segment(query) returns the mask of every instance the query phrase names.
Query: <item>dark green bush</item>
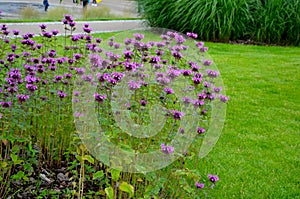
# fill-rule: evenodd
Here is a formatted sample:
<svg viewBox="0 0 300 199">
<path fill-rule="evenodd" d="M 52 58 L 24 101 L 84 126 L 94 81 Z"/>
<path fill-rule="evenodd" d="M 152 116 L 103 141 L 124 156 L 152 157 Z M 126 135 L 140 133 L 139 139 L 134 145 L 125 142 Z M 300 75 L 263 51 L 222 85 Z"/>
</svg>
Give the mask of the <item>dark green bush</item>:
<svg viewBox="0 0 300 199">
<path fill-rule="evenodd" d="M 155 0 L 137 0 L 139 5 L 139 11 L 145 18 L 149 20 L 150 25 L 156 27 L 162 27 L 176 30 L 182 32 L 192 31 L 197 33 L 202 40 L 224 41 L 242 39 L 240 40 L 250 39 L 259 42 L 299 45 L 300 41 L 299 35 L 300 31 L 300 19 L 299 0 L 163 0 L 159 1 Z"/>
</svg>

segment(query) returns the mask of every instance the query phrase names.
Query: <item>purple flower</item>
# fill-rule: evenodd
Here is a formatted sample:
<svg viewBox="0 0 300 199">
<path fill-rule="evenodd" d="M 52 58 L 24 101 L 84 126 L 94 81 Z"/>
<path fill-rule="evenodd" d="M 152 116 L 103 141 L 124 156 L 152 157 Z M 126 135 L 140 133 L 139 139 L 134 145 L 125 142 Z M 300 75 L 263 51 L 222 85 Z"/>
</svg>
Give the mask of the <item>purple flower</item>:
<svg viewBox="0 0 300 199">
<path fill-rule="evenodd" d="M 72 22 L 73 20 L 72 16 L 70 15 L 65 14 L 64 16 L 65 20 Z"/>
<path fill-rule="evenodd" d="M 62 90 L 58 90 L 57 93 L 57 94 L 61 99 L 67 96 L 67 94 L 65 94 Z"/>
<path fill-rule="evenodd" d="M 222 89 L 222 87 L 215 87 L 213 88 L 214 92 L 219 93 Z"/>
<path fill-rule="evenodd" d="M 156 42 L 155 45 L 159 48 L 161 48 L 165 46 L 166 44 L 163 42 Z"/>
<path fill-rule="evenodd" d="M 51 31 L 54 36 L 55 36 L 60 32 L 57 30 L 53 30 Z"/>
<path fill-rule="evenodd" d="M 200 47 L 200 52 L 206 52 L 208 49 L 208 47 L 202 47 L 201 49 Z"/>
<path fill-rule="evenodd" d="M 146 101 L 148 100 L 140 100 L 141 107 L 142 106 L 146 106 L 148 102 Z"/>
<path fill-rule="evenodd" d="M 75 96 L 79 96 L 81 92 L 77 91 L 74 91 L 73 94 Z"/>
<path fill-rule="evenodd" d="M 188 32 L 187 31 L 186 35 L 191 38 L 194 39 L 196 39 L 198 36 L 196 33 Z"/>
<path fill-rule="evenodd" d="M 204 188 L 204 184 L 202 183 L 196 182 L 195 185 L 197 188 L 202 189 Z"/>
<path fill-rule="evenodd" d="M 43 101 L 47 100 L 47 97 L 46 96 L 42 96 L 39 98 Z"/>
<path fill-rule="evenodd" d="M 194 100 L 193 103 L 195 107 L 199 107 L 199 108 L 203 106 L 205 103 L 204 101 L 200 100 Z"/>
<path fill-rule="evenodd" d="M 182 134 L 186 133 L 185 132 L 185 129 L 183 128 L 179 128 L 179 132 Z"/>
<path fill-rule="evenodd" d="M 26 88 L 31 92 L 35 92 L 33 91 L 37 90 L 38 87 L 36 85 L 30 84 L 26 84 Z"/>
<path fill-rule="evenodd" d="M 192 71 L 190 70 L 183 70 L 182 72 L 183 76 L 190 76 L 192 73 Z"/>
<path fill-rule="evenodd" d="M 208 174 L 208 176 L 209 180 L 213 183 L 217 182 L 219 179 L 220 178 L 216 175 Z"/>
<path fill-rule="evenodd" d="M 197 85 L 201 83 L 202 79 L 203 78 L 199 78 L 193 77 L 192 79 L 195 85 L 196 84 Z"/>
<path fill-rule="evenodd" d="M 73 56 L 75 60 L 79 60 L 82 56 L 82 54 L 74 54 Z"/>
<path fill-rule="evenodd" d="M 197 133 L 200 134 L 206 133 L 204 132 L 206 131 L 205 128 L 198 127 L 197 129 Z"/>
<path fill-rule="evenodd" d="M 129 90 L 133 90 L 134 91 L 140 88 L 141 86 L 141 84 L 137 82 L 131 81 L 128 82 L 129 88 Z"/>
<path fill-rule="evenodd" d="M 155 64 L 161 61 L 160 57 L 158 56 L 154 56 L 150 57 L 149 63 L 151 63 Z"/>
<path fill-rule="evenodd" d="M 101 103 L 105 100 L 103 99 L 106 99 L 107 96 L 105 95 L 107 94 L 101 95 L 97 93 L 95 93 L 94 96 L 95 100 L 100 103 Z"/>
<path fill-rule="evenodd" d="M 131 44 L 132 43 L 132 39 L 131 38 L 127 38 L 124 40 L 124 44 L 127 45 Z"/>
<path fill-rule="evenodd" d="M 173 118 L 176 120 L 180 120 L 184 115 L 184 113 L 177 110 L 171 110 L 172 115 L 173 113 Z"/>
<path fill-rule="evenodd" d="M 136 33 L 133 35 L 135 39 L 139 41 L 143 39 L 144 37 L 144 35 L 142 34 Z"/>
<path fill-rule="evenodd" d="M 42 24 L 40 25 L 39 25 L 42 30 L 44 30 L 48 27 L 47 26 L 46 24 Z"/>
<path fill-rule="evenodd" d="M 87 33 L 91 33 L 92 29 L 92 28 L 87 27 L 83 27 L 83 31 Z"/>
<path fill-rule="evenodd" d="M 135 54 L 131 51 L 124 51 L 123 54 L 124 54 L 124 58 L 127 59 L 132 59 L 132 55 Z"/>
<path fill-rule="evenodd" d="M 122 44 L 115 43 L 114 46 L 115 49 L 119 49 L 121 45 Z"/>
<path fill-rule="evenodd" d="M 22 103 L 26 101 L 28 98 L 29 100 L 29 95 L 17 94 L 17 97 L 20 103 Z"/>
<path fill-rule="evenodd" d="M 114 71 L 111 75 L 111 77 L 117 81 L 120 81 L 124 75 L 123 73 L 115 72 Z"/>
<path fill-rule="evenodd" d="M 10 102 L 0 102 L 0 106 L 1 104 L 3 108 L 9 108 L 11 106 L 12 102 L 8 101 Z"/>
<path fill-rule="evenodd" d="M 207 95 L 205 93 L 201 93 L 199 94 L 198 95 L 198 99 L 201 100 L 207 98 Z"/>
<path fill-rule="evenodd" d="M 130 71 L 137 68 L 137 64 L 135 62 L 131 63 L 133 62 L 126 62 L 122 63 L 124 64 L 126 70 L 129 71 Z"/>
<path fill-rule="evenodd" d="M 170 88 L 164 88 L 164 90 L 166 93 L 167 94 L 174 94 L 174 90 Z"/>
<path fill-rule="evenodd" d="M 161 151 L 166 154 L 170 154 L 174 152 L 174 147 L 170 146 L 166 146 L 165 144 L 161 144 Z"/>
<path fill-rule="evenodd" d="M 85 70 L 84 68 L 75 68 L 75 69 L 78 75 L 79 74 L 80 75 L 84 74 Z"/>
<path fill-rule="evenodd" d="M 172 79 L 176 78 L 176 77 L 180 76 L 181 72 L 182 71 L 178 70 L 177 70 L 172 69 L 168 70 L 168 76 Z"/>
<path fill-rule="evenodd" d="M 69 23 L 70 27 L 74 27 L 76 24 L 76 22 L 72 21 L 70 22 Z"/>
<path fill-rule="evenodd" d="M 100 38 L 95 38 L 96 43 L 101 43 L 103 40 Z"/>
<path fill-rule="evenodd" d="M 185 97 L 187 96 L 183 97 L 182 96 L 182 101 L 186 104 L 188 104 L 192 102 L 192 99 L 189 97 Z"/>
<path fill-rule="evenodd" d="M 197 47 L 201 49 L 204 45 L 204 42 L 197 42 L 195 43 Z"/>
<path fill-rule="evenodd" d="M 174 33 L 175 35 L 175 40 L 177 44 L 182 44 L 186 41 L 184 37 L 183 36 L 178 34 L 179 33 Z"/>
<path fill-rule="evenodd" d="M 14 30 L 12 31 L 15 36 L 19 35 L 20 31 L 18 30 Z"/>
<path fill-rule="evenodd" d="M 211 60 L 202 60 L 202 62 L 204 66 L 208 66 L 212 64 L 214 62 Z"/>
<path fill-rule="evenodd" d="M 178 51 L 172 51 L 172 56 L 175 58 L 180 59 L 184 56 Z"/>
<path fill-rule="evenodd" d="M 74 115 L 74 117 L 83 117 L 85 115 L 83 113 L 75 112 Z"/>
<path fill-rule="evenodd" d="M 229 99 L 229 97 L 222 95 L 219 96 L 221 102 L 222 102 L 226 103 Z"/>
</svg>

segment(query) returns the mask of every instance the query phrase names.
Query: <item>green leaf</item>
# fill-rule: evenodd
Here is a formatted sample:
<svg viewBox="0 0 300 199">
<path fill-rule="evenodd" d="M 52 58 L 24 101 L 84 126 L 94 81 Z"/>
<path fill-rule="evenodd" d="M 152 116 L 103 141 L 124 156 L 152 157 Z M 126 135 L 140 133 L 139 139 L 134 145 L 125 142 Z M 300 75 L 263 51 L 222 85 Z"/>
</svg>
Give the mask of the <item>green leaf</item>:
<svg viewBox="0 0 300 199">
<path fill-rule="evenodd" d="M 76 156 L 76 158 L 80 163 L 82 161 L 82 157 L 80 156 Z"/>
<path fill-rule="evenodd" d="M 10 155 L 14 164 L 15 165 L 20 164 L 24 161 L 22 160 L 18 160 L 18 156 L 14 154 L 12 154 Z"/>
<path fill-rule="evenodd" d="M 107 187 L 106 189 L 105 187 L 105 192 L 108 198 L 109 199 L 113 199 L 114 195 L 114 193 L 112 192 L 114 192 L 112 187 Z"/>
<path fill-rule="evenodd" d="M 111 171 L 112 178 L 114 181 L 118 181 L 120 175 L 120 171 L 115 169 L 111 169 L 110 173 Z"/>
<path fill-rule="evenodd" d="M 122 182 L 120 186 L 119 187 L 120 190 L 129 194 L 130 197 L 133 197 L 134 193 L 134 187 L 126 182 Z"/>
<path fill-rule="evenodd" d="M 0 168 L 6 168 L 8 164 L 7 162 L 1 162 L 0 164 Z"/>
<path fill-rule="evenodd" d="M 97 171 L 97 172 L 93 174 L 93 180 L 97 179 L 101 179 L 104 175 L 103 171 L 101 170 L 102 171 Z"/>
<path fill-rule="evenodd" d="M 86 159 L 89 163 L 94 164 L 94 158 L 89 155 L 86 155 L 83 157 L 85 161 Z"/>
</svg>

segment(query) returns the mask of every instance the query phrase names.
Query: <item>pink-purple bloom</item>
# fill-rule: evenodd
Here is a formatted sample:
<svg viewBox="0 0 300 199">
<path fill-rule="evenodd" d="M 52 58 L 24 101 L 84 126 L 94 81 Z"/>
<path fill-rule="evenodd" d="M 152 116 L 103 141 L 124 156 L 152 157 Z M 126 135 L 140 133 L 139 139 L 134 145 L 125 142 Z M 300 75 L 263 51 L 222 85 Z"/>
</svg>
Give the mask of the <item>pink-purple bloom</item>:
<svg viewBox="0 0 300 199">
<path fill-rule="evenodd" d="M 204 132 L 206 131 L 205 128 L 198 127 L 197 129 L 197 133 L 200 134 L 206 133 Z"/>
<path fill-rule="evenodd" d="M 208 177 L 211 182 L 214 183 L 218 181 L 219 181 L 219 177 L 216 175 L 208 174 Z"/>
<path fill-rule="evenodd" d="M 204 187 L 204 183 L 202 183 L 196 182 L 195 185 L 198 189 L 203 189 Z"/>
<path fill-rule="evenodd" d="M 199 36 L 195 33 L 189 32 L 188 31 L 186 35 L 191 38 L 194 39 L 195 39 Z"/>
<path fill-rule="evenodd" d="M 102 95 L 101 95 L 97 93 L 95 93 L 94 96 L 95 100 L 100 103 L 101 103 L 107 98 L 106 94 Z"/>
<path fill-rule="evenodd" d="M 166 154 L 170 154 L 174 152 L 174 147 L 163 144 L 161 144 L 161 151 Z"/>
<path fill-rule="evenodd" d="M 171 110 L 172 115 L 173 113 L 173 118 L 176 120 L 181 120 L 181 119 L 184 115 L 184 113 L 177 110 Z"/>
<path fill-rule="evenodd" d="M 174 94 L 174 90 L 170 88 L 164 88 L 164 90 L 166 93 L 167 94 Z"/>
<path fill-rule="evenodd" d="M 221 102 L 222 102 L 226 103 L 229 99 L 229 97 L 222 95 L 219 96 Z"/>
</svg>

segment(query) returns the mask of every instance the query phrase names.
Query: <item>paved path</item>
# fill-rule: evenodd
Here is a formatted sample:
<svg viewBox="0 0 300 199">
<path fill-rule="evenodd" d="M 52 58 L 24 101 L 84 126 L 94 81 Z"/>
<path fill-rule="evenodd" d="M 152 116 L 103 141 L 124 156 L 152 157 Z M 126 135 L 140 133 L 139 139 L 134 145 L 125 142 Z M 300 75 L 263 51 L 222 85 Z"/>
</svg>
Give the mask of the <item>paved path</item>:
<svg viewBox="0 0 300 199">
<path fill-rule="evenodd" d="M 141 20 L 116 20 L 114 21 L 86 21 L 76 22 L 76 29 L 74 33 L 75 34 L 83 33 L 82 29 L 83 25 L 84 24 L 88 23 L 93 30 L 92 33 L 111 32 L 126 30 L 140 29 L 144 29 L 146 27 L 145 25 L 145 21 Z M 15 30 L 19 30 L 21 34 L 24 34 L 28 32 L 32 33 L 37 34 L 41 33 L 41 30 L 39 26 L 41 24 L 46 24 L 47 26 L 47 30 L 49 31 L 54 30 L 58 30 L 60 34 L 64 34 L 64 25 L 60 22 L 48 22 L 40 23 L 42 22 L 39 22 L 35 23 L 6 23 L 10 31 Z"/>
<path fill-rule="evenodd" d="M 134 17 L 138 16 L 136 2 L 133 0 L 102 0 L 102 1 L 99 6 L 105 6 L 109 8 L 110 8 L 111 13 L 117 15 L 122 16 L 126 15 L 130 17 Z M 73 0 L 62 0 L 62 3 L 60 3 L 60 0 L 48 0 L 50 5 L 49 9 L 50 9 L 54 7 L 63 7 L 75 9 L 82 9 L 82 5 L 78 4 L 78 5 L 73 3 Z M 43 0 L 0 0 L 0 2 L 19 3 L 33 3 L 43 5 Z M 91 3 L 87 6 L 90 7 L 92 6 Z M 9 13 L 12 14 L 18 14 L 16 13 Z M 89 1 L 92 2 L 92 0 Z"/>
<path fill-rule="evenodd" d="M 114 21 L 89 21 L 77 22 L 76 30 L 73 34 L 83 33 L 82 28 L 83 24 L 89 23 L 91 28 L 93 29 L 92 33 L 109 32 L 137 29 L 141 29 L 145 28 L 145 21 L 141 20 L 118 20 Z M 137 15 L 135 10 L 136 6 L 134 1 L 126 0 L 102 0 L 100 6 L 104 5 L 110 8 L 112 13 L 120 13 L 124 11 L 131 11 L 133 15 Z M 38 34 L 41 32 L 39 25 L 43 23 L 38 22 L 36 23 L 6 23 L 10 30 L 19 30 L 22 35 L 28 32 Z M 50 5 L 49 10 L 51 7 L 58 6 L 75 9 L 82 10 L 82 5 L 73 4 L 73 0 L 63 0 L 61 4 L 58 0 L 49 0 Z M 64 25 L 60 22 L 45 22 L 42 24 L 46 24 L 48 28 L 47 29 L 48 31 L 53 30 L 58 30 L 62 35 L 64 32 Z M 29 3 L 42 4 L 42 0 L 1 0 L 1 2 L 25 3 Z"/>
</svg>

